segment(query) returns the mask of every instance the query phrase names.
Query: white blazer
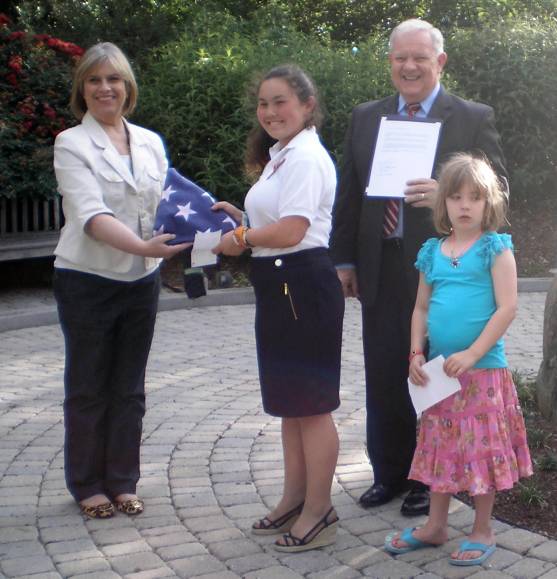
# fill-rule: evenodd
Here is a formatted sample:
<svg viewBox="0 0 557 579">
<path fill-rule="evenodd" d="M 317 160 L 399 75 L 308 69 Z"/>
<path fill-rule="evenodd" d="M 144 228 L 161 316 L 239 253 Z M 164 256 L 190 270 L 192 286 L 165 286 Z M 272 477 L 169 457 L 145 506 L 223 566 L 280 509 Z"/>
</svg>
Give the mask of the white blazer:
<svg viewBox="0 0 557 579">
<path fill-rule="evenodd" d="M 124 121 L 129 132 L 131 156 L 133 174 L 111 142 L 108 136 L 92 115 L 86 113 L 80 125 L 61 132 L 56 139 L 54 149 L 54 165 L 65 221 L 55 253 L 64 264 L 81 271 L 88 271 L 109 277 L 130 271 L 134 257 L 130 254 L 116 249 L 87 235 L 84 229 L 89 219 L 99 214 L 110 214 L 125 224 L 133 231 L 137 231 L 138 223 L 141 237 L 148 240 L 152 237 L 155 214 L 165 181 L 168 164 L 162 140 L 156 133 Z M 146 272 L 155 269 L 160 260 L 152 258 L 145 258 Z"/>
</svg>

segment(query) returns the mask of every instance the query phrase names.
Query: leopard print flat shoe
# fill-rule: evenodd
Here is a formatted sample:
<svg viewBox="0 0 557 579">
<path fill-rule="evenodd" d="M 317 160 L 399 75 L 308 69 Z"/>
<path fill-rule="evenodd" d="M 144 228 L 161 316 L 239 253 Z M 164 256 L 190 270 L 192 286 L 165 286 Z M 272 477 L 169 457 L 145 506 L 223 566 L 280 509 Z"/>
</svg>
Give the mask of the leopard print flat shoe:
<svg viewBox="0 0 557 579">
<path fill-rule="evenodd" d="M 116 501 L 115 503 L 117 510 L 125 514 L 130 515 L 136 515 L 142 513 L 144 510 L 144 502 L 138 498 L 121 501 Z"/>
<path fill-rule="evenodd" d="M 79 504 L 80 509 L 83 514 L 90 518 L 95 519 L 103 519 L 113 517 L 115 513 L 114 506 L 109 502 L 94 506 Z"/>
</svg>

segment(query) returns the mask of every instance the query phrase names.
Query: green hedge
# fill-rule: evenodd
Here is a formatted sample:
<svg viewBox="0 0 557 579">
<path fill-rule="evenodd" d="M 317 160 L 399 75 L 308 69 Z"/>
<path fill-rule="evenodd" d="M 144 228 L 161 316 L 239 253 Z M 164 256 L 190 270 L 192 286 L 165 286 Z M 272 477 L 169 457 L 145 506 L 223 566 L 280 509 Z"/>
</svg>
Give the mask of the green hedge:
<svg viewBox="0 0 557 579">
<path fill-rule="evenodd" d="M 277 64 L 292 62 L 300 65 L 313 76 L 320 91 L 326 114 L 322 135 L 326 145 L 340 163 L 343 139 L 351 109 L 356 103 L 390 94 L 392 90 L 386 56 L 386 40 L 378 35 L 359 46 L 356 52 L 347 48 L 334 49 L 284 26 L 254 28 L 228 17 L 195 35 L 189 34 L 157 50 L 140 72 L 140 107 L 135 120 L 157 130 L 165 137 L 173 164 L 177 169 L 215 193 L 220 198 L 240 202 L 248 186 L 242 172 L 245 137 L 253 121 L 255 104 L 246 98 L 247 88 L 257 72 L 262 72 Z M 556 148 L 554 106 L 557 78 L 552 72 L 557 61 L 557 26 L 550 22 L 516 21 L 512 26 L 506 23 L 481 29 L 458 30 L 446 40 L 449 59 L 445 84 L 463 96 L 494 106 L 510 173 L 513 196 L 525 196 L 532 192 L 537 196 L 551 194 L 555 175 Z"/>
<path fill-rule="evenodd" d="M 464 96 L 489 104 L 495 108 L 497 125 L 501 136 L 510 174 L 512 195 L 522 197 L 548 195 L 554 195 L 557 157 L 557 118 L 555 114 L 557 87 L 557 76 L 555 72 L 557 61 L 557 23 L 550 21 L 524 21 L 505 22 L 478 30 L 459 30 L 448 41 L 448 69 L 457 82 L 459 92 Z"/>
<path fill-rule="evenodd" d="M 320 91 L 326 115 L 322 133 L 324 141 L 334 155 L 339 155 L 350 112 L 354 104 L 383 94 L 389 90 L 389 76 L 384 57 L 384 41 L 370 41 L 355 54 L 349 49 L 333 50 L 290 29 L 282 27 L 268 28 L 255 35 L 252 27 L 242 26 L 230 19 L 195 36 L 188 35 L 158 50 L 140 73 L 140 101 L 135 120 L 160 132 L 165 138 L 173 165 L 184 174 L 201 184 L 222 199 L 242 201 L 248 186 L 243 174 L 243 160 L 246 135 L 255 119 L 255 102 L 246 95 L 257 74 L 277 65 L 288 62 L 300 65 L 313 77 Z"/>
<path fill-rule="evenodd" d="M 344 134 L 352 107 L 357 103 L 391 94 L 385 37 L 377 35 L 360 44 L 355 52 L 350 47 L 333 47 L 289 27 L 286 20 L 241 20 L 222 12 L 220 19 L 203 12 L 190 20 L 182 36 L 151 52 L 147 51 L 136 68 L 140 87 L 139 108 L 133 120 L 160 132 L 166 140 L 171 161 L 176 168 L 223 199 L 241 202 L 248 186 L 243 174 L 244 141 L 254 119 L 255 103 L 245 96 L 255 75 L 287 61 L 299 64 L 313 76 L 320 91 L 326 114 L 322 134 L 324 142 L 340 165 Z M 557 148 L 554 108 L 557 78 L 553 73 L 557 59 L 557 24 L 550 20 L 517 20 L 485 25 L 481 28 L 456 29 L 446 38 L 449 58 L 445 82 L 459 94 L 494 106 L 510 172 L 513 197 L 552 196 Z M 2 58 L 0 64 L 0 100 L 8 114 L 0 127 L 2 162 L 0 197 L 31 193 L 42 197 L 55 194 L 49 162 L 52 140 L 57 131 L 73 122 L 66 107 L 70 92 L 69 56 L 59 50 L 35 46 L 33 39 L 49 37 L 25 34 L 13 39 L 8 26 L 0 24 Z M 65 48 L 74 46 L 50 39 Z M 17 74 L 17 88 L 10 75 Z"/>
</svg>

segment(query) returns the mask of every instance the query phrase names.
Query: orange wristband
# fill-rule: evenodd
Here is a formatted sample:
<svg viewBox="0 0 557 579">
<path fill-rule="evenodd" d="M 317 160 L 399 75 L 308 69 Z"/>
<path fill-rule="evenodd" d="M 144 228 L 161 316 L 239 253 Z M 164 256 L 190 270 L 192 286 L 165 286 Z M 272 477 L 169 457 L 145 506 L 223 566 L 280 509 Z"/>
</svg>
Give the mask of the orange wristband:
<svg viewBox="0 0 557 579">
<path fill-rule="evenodd" d="M 248 240 L 247 237 L 247 233 L 250 229 L 249 227 L 245 227 L 243 231 L 242 236 L 243 242 L 246 248 L 250 248 L 250 249 L 254 247 Z"/>
<path fill-rule="evenodd" d="M 246 245 L 244 237 L 245 235 L 245 231 L 247 231 L 247 227 L 245 226 L 239 226 L 235 228 L 233 233 L 233 237 L 237 244 L 238 245 L 244 249 L 247 249 L 247 245 Z"/>
</svg>

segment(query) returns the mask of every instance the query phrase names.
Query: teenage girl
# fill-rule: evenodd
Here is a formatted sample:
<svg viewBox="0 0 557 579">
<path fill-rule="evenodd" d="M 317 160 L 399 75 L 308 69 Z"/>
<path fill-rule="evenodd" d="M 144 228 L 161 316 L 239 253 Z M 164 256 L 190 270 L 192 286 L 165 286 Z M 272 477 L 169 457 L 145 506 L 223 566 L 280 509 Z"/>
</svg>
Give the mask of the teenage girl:
<svg viewBox="0 0 557 579">
<path fill-rule="evenodd" d="M 248 248 L 252 251 L 250 274 L 256 297 L 255 331 L 263 408 L 269 415 L 281 417 L 285 472 L 283 494 L 277 505 L 263 518 L 252 525 L 252 533 L 264 535 L 279 535 L 274 547 L 281 552 L 306 551 L 335 542 L 338 517 L 331 503 L 331 487 L 338 454 L 338 434 L 331 414 L 339 405 L 341 346 L 344 300 L 340 283 L 328 254 L 328 245 L 336 181 L 335 168 L 316 131 L 321 117 L 315 85 L 304 71 L 291 64 L 272 68 L 262 79 L 257 90 L 257 125 L 248 139 L 246 170 L 259 178 L 245 197 L 245 209 L 250 223 L 224 235 L 213 252 L 236 256 Z M 224 201 L 214 206 L 225 210 L 238 222 L 245 221 L 240 210 Z"/>
<path fill-rule="evenodd" d="M 512 488 L 519 478 L 532 475 L 532 471 L 523 418 L 505 355 L 502 337 L 515 316 L 517 301 L 516 267 L 510 235 L 495 233 L 505 220 L 506 199 L 497 177 L 486 161 L 467 154 L 457 154 L 445 165 L 439 178 L 439 194 L 434 211 L 435 227 L 445 237 L 428 239 L 419 252 L 416 265 L 420 272 L 420 280 L 411 329 L 410 378 L 414 384 L 427 388 L 428 376 L 424 370 L 426 342 L 429 348 L 429 360 L 443 354 L 445 374 L 459 379 L 462 389 L 424 412 L 409 478 L 423 482 L 431 488 L 430 516 L 424 526 L 389 535 L 384 544 L 388 551 L 398 554 L 429 546 L 438 546 L 448 541 L 447 524 L 451 494 L 466 491 L 474 498 L 475 518 L 471 534 L 450 557 L 450 563 L 456 565 L 479 565 L 495 551 L 495 540 L 491 524 L 491 517 L 496 491 Z"/>
</svg>

